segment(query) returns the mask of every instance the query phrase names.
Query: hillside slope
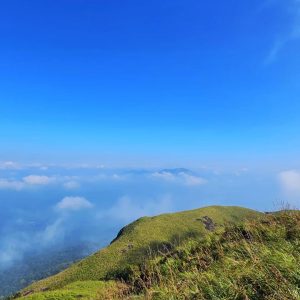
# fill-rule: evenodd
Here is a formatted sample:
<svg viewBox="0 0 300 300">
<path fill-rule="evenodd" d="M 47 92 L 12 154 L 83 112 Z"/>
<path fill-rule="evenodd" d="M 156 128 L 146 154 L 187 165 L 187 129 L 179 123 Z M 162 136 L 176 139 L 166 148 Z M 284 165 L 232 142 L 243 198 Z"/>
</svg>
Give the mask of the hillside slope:
<svg viewBox="0 0 300 300">
<path fill-rule="evenodd" d="M 27 286 L 33 282 L 58 273 L 71 265 L 87 256 L 88 254 L 92 253 L 95 248 L 95 245 L 86 243 L 81 243 L 83 244 L 63 247 L 58 247 L 35 252 L 33 253 L 25 254 L 21 261 L 16 262 L 10 267 L 0 272 L 0 299 L 3 299 L 8 296 Z"/>
<path fill-rule="evenodd" d="M 189 211 L 170 214 L 165 214 L 154 217 L 145 217 L 141 218 L 122 229 L 115 240 L 107 247 L 79 262 L 62 272 L 56 275 L 35 283 L 22 291 L 21 295 L 35 299 L 32 294 L 41 291 L 46 291 L 67 288 L 71 284 L 84 281 L 97 281 L 113 279 L 129 266 L 136 266 L 143 262 L 149 251 L 167 251 L 175 245 L 181 244 L 185 239 L 194 238 L 201 238 L 213 231 L 216 232 L 221 231 L 225 223 L 232 223 L 237 224 L 249 219 L 255 219 L 263 214 L 249 209 L 238 207 L 232 207 L 212 206 Z"/>
</svg>

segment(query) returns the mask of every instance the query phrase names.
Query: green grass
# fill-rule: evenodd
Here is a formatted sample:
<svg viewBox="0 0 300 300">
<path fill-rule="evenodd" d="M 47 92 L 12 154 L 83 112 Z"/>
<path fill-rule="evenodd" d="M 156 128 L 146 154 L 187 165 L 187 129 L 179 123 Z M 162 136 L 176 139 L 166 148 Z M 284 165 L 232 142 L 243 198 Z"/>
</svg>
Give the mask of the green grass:
<svg viewBox="0 0 300 300">
<path fill-rule="evenodd" d="M 215 233 L 224 231 L 224 225 L 229 223 L 240 224 L 247 219 L 255 219 L 261 217 L 263 214 L 251 210 L 239 207 L 230 207 L 214 206 L 172 214 L 166 214 L 154 217 L 145 217 L 138 220 L 124 228 L 122 232 L 112 244 L 89 257 L 75 264 L 66 270 L 56 275 L 35 283 L 24 290 L 22 294 L 30 292 L 29 299 L 72 299 L 78 292 L 70 284 L 77 282 L 84 282 L 83 286 L 92 281 L 96 282 L 115 279 L 127 274 L 128 269 L 139 268 L 150 254 L 163 253 L 170 251 L 176 246 L 181 245 L 190 240 L 197 241 L 212 235 L 210 231 L 206 229 L 201 218 L 206 217 L 211 218 L 216 225 Z M 84 297 L 95 297 L 87 294 L 93 289 L 88 286 L 82 288 L 88 292 Z M 64 293 L 59 297 L 60 293 Z M 43 293 L 36 293 L 43 291 Z"/>
<path fill-rule="evenodd" d="M 287 212 L 282 214 L 266 216 L 258 220 L 245 222 L 240 225 L 228 225 L 223 232 L 210 235 L 199 241 L 191 239 L 175 249 L 163 255 L 155 256 L 139 266 L 139 268 L 129 269 L 122 275 L 134 293 L 153 300 L 166 299 L 195 299 L 218 300 L 226 299 L 249 300 L 300 300 L 300 212 Z"/>
<path fill-rule="evenodd" d="M 75 282 L 64 287 L 64 288 L 53 291 L 48 291 L 41 293 L 32 294 L 25 297 L 19 299 L 34 300 L 57 300 L 61 299 L 68 300 L 78 300 L 79 298 L 83 300 L 96 299 L 96 298 L 103 299 L 111 299 L 112 295 L 116 295 L 118 290 L 121 289 L 121 284 L 117 284 L 116 282 L 112 281 L 105 281 L 107 282 L 99 281 L 83 281 L 79 282 Z"/>
</svg>

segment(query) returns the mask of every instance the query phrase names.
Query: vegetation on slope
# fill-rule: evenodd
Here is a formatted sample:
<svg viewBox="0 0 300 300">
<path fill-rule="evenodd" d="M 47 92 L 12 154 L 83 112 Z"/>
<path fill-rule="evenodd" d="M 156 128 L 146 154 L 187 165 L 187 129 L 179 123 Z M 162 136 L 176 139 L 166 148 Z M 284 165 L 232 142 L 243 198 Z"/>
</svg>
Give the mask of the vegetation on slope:
<svg viewBox="0 0 300 300">
<path fill-rule="evenodd" d="M 75 300 L 79 297 L 85 300 L 90 299 L 151 299 L 155 300 L 172 299 L 196 299 L 219 300 L 223 299 L 252 300 L 266 299 L 271 300 L 295 300 L 300 299 L 300 212 L 284 212 L 277 214 L 272 214 L 240 223 L 229 223 L 221 230 L 210 232 L 198 239 L 192 236 L 172 249 L 166 248 L 162 252 L 154 253 L 139 264 L 124 266 L 111 276 L 114 281 L 89 281 L 73 283 L 61 289 L 34 294 L 23 298 L 25 300 L 45 300 L 66 299 Z"/>
<path fill-rule="evenodd" d="M 21 299 L 32 300 L 78 300 L 79 298 L 84 300 L 99 299 L 99 300 L 122 299 L 125 294 L 124 291 L 128 289 L 126 285 L 116 281 L 77 281 L 79 282 L 74 282 L 60 289 L 52 291 L 47 291 L 40 293 L 33 294 Z"/>
<path fill-rule="evenodd" d="M 66 270 L 56 275 L 36 283 L 30 286 L 21 293 L 24 294 L 31 294 L 38 291 L 53 290 L 63 288 L 71 283 L 81 281 L 99 281 L 103 280 L 114 279 L 116 275 L 122 273 L 124 269 L 129 268 L 136 267 L 142 263 L 148 255 L 150 249 L 154 253 L 163 249 L 171 249 L 175 246 L 190 238 L 197 239 L 204 237 L 213 230 L 217 231 L 222 230 L 224 223 L 241 223 L 243 220 L 256 218 L 262 214 L 251 210 L 238 207 L 227 207 L 215 206 L 172 214 L 166 214 L 155 217 L 144 217 L 125 227 L 111 245 L 89 257 L 75 264 Z"/>
<path fill-rule="evenodd" d="M 70 299 L 157 299 L 252 299 L 287 300 L 300 299 L 300 212 L 294 211 L 264 215 L 239 208 L 212 207 L 189 212 L 180 213 L 184 218 L 194 216 L 200 222 L 201 232 L 187 231 L 183 239 L 173 239 L 174 243 L 170 242 L 159 248 L 157 243 L 151 244 L 147 254 L 133 249 L 125 250 L 123 259 L 116 268 L 106 269 L 106 275 L 99 279 L 76 280 L 56 288 L 49 288 L 44 285 L 43 292 L 32 292 L 32 287 L 24 291 L 22 299 L 41 300 Z M 117 239 L 110 247 L 124 238 L 142 230 L 144 221 L 140 219 L 123 230 Z M 226 214 L 228 221 L 224 219 L 216 225 L 212 214 L 216 217 L 219 210 Z M 157 225 L 155 231 L 161 231 L 164 237 L 166 229 Z M 164 219 L 173 215 L 163 215 L 156 217 Z M 236 216 L 236 212 L 242 212 L 242 218 Z M 56 276 L 45 281 L 49 284 Z M 41 287 L 45 280 L 35 285 Z M 195 211 L 202 212 L 197 217 Z M 133 255 L 124 255 L 131 251 Z M 87 264 L 88 259 L 82 261 Z M 137 253 L 144 255 L 138 257 Z M 183 224 L 177 224 L 178 228 Z"/>
<path fill-rule="evenodd" d="M 199 242 L 192 239 L 176 249 L 148 260 L 137 268 L 126 269 L 119 278 L 127 282 L 132 294 L 137 294 L 148 299 L 224 299 L 257 300 L 261 299 L 276 300 L 300 300 L 300 212 L 290 212 L 277 215 L 269 215 L 260 220 L 248 221 L 240 225 L 228 225 L 223 232 L 207 236 Z"/>
</svg>

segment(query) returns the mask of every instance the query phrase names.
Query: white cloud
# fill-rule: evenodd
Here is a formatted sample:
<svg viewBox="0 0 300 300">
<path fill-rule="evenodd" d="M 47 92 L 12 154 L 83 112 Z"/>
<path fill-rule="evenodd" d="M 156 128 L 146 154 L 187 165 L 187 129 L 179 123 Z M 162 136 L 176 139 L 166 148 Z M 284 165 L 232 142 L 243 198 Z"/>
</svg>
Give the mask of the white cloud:
<svg viewBox="0 0 300 300">
<path fill-rule="evenodd" d="M 25 177 L 24 176 L 23 180 L 26 184 L 33 185 L 46 185 L 54 181 L 55 179 L 51 177 L 46 176 L 34 175 L 30 175 Z"/>
<path fill-rule="evenodd" d="M 83 197 L 64 197 L 58 204 L 57 202 L 56 208 L 61 211 L 76 211 L 84 209 L 92 208 L 93 206 L 93 204 Z"/>
<path fill-rule="evenodd" d="M 21 163 L 13 161 L 0 161 L 0 170 L 20 170 L 31 169 L 48 170 L 49 167 L 50 166 L 39 163 Z"/>
<path fill-rule="evenodd" d="M 184 172 L 174 173 L 173 173 L 166 171 L 162 171 L 160 172 L 156 172 L 152 173 L 152 177 L 163 180 L 167 181 L 181 184 L 189 186 L 197 186 L 202 185 L 207 183 L 207 180 L 201 177 Z"/>
<path fill-rule="evenodd" d="M 80 184 L 78 182 L 74 181 L 69 181 L 67 182 L 66 182 L 63 184 L 64 188 L 68 189 L 69 190 L 77 189 L 80 188 Z"/>
<path fill-rule="evenodd" d="M 24 177 L 20 180 L 14 179 L 0 178 L 0 189 L 7 189 L 16 190 L 18 191 L 26 188 L 27 187 L 37 185 L 47 185 L 54 182 L 57 179 L 54 177 L 43 176 L 35 175 L 31 175 Z"/>
<path fill-rule="evenodd" d="M 93 177 L 90 177 L 89 180 L 90 182 L 105 181 L 124 181 L 130 178 L 128 174 L 121 174 L 115 173 L 111 174 L 101 173 Z"/>
<path fill-rule="evenodd" d="M 185 185 L 192 186 L 197 186 L 202 185 L 207 183 L 207 180 L 201 177 L 195 176 L 188 174 L 184 173 L 180 173 L 181 178 L 185 180 L 184 181 Z"/>
<path fill-rule="evenodd" d="M 174 181 L 176 180 L 176 176 L 173 174 L 169 172 L 164 171 L 160 172 L 155 172 L 151 175 L 156 178 L 168 181 Z"/>
<path fill-rule="evenodd" d="M 3 161 L 5 162 L 0 162 L 0 169 L 5 170 L 12 170 L 21 169 L 21 167 L 17 162 L 9 161 Z"/>
<path fill-rule="evenodd" d="M 20 181 L 4 179 L 0 179 L 0 189 L 6 189 L 19 190 L 23 189 L 25 185 L 24 183 Z"/>
</svg>

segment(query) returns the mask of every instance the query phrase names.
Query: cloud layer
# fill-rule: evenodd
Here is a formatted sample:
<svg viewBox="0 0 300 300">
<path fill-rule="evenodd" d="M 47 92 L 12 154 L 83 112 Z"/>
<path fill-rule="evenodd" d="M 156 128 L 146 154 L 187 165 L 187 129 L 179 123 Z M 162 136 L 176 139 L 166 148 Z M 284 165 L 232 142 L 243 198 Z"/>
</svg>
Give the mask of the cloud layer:
<svg viewBox="0 0 300 300">
<path fill-rule="evenodd" d="M 93 206 L 91 202 L 89 202 L 86 198 L 82 197 L 65 197 L 56 205 L 56 209 L 62 211 L 78 211 L 84 209 L 92 208 Z"/>
<path fill-rule="evenodd" d="M 280 186 L 282 193 L 294 199 L 300 190 L 299 186 L 300 175 L 298 171 L 284 171 L 279 176 L 279 182 L 270 182 L 268 178 L 274 179 L 274 174 L 263 180 L 261 174 L 251 174 L 251 170 L 233 170 L 229 172 L 204 169 L 194 170 L 182 169 L 125 169 L 119 170 L 115 169 L 95 168 L 91 169 L 85 168 L 55 168 L 41 169 L 40 165 L 33 167 L 13 169 L 11 164 L 6 164 L 9 169 L 1 169 L 0 193 L 0 267 L 15 260 L 22 259 L 22 253 L 43 247 L 55 247 L 59 245 L 68 245 L 73 242 L 90 241 L 109 243 L 119 229 L 128 223 L 143 216 L 150 216 L 158 214 L 195 208 L 207 205 L 225 204 L 246 206 L 261 209 L 272 209 L 273 202 L 277 199 L 279 195 L 269 193 L 276 187 Z M 265 187 L 267 182 L 269 186 Z"/>
</svg>

